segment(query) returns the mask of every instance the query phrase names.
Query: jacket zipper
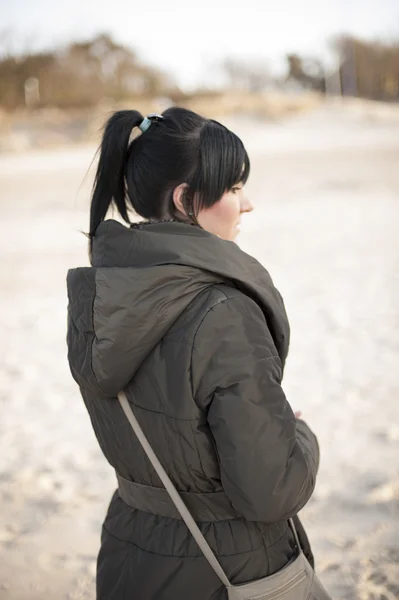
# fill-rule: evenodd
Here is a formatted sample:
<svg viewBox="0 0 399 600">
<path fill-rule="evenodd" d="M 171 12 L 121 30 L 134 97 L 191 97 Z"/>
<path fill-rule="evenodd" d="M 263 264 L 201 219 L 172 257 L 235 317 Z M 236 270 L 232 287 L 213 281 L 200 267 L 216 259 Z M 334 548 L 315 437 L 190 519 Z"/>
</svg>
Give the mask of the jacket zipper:
<svg viewBox="0 0 399 600">
<path fill-rule="evenodd" d="M 306 579 L 307 575 L 306 570 L 298 574 L 285 584 L 283 588 L 281 588 L 277 591 L 273 592 L 269 592 L 265 594 L 261 595 L 253 596 L 248 597 L 247 600 L 266 600 L 269 598 L 277 598 L 289 591 L 298 584 L 302 582 Z"/>
</svg>

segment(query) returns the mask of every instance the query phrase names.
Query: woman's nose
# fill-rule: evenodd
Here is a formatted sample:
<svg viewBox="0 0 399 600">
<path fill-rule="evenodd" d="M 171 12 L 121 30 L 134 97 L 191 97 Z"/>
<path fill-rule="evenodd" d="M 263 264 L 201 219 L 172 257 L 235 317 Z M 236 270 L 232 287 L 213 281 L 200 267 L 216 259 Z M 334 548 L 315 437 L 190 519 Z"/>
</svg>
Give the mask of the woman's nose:
<svg viewBox="0 0 399 600">
<path fill-rule="evenodd" d="M 244 196 L 241 203 L 241 212 L 243 213 L 247 212 L 251 212 L 254 208 L 253 204 L 251 202 L 248 198 L 247 196 Z"/>
</svg>

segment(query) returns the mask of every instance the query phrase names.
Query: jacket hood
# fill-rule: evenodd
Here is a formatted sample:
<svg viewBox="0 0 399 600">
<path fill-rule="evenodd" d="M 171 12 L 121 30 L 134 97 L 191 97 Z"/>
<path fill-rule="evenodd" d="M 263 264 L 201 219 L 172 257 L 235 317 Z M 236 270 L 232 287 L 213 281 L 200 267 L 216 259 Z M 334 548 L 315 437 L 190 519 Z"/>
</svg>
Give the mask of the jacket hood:
<svg viewBox="0 0 399 600">
<path fill-rule="evenodd" d="M 148 224 L 138 227 L 128 228 L 113 219 L 100 224 L 93 240 L 92 266 L 69 270 L 67 277 L 68 297 L 68 356 L 72 374 L 81 387 L 90 387 L 106 395 L 115 396 L 131 379 L 141 364 L 195 297 L 207 288 L 218 283 L 233 284 L 258 303 L 264 314 L 279 355 L 284 366 L 289 344 L 289 327 L 283 302 L 268 273 L 255 259 L 242 251 L 235 243 L 225 241 L 198 227 L 174 222 Z"/>
</svg>

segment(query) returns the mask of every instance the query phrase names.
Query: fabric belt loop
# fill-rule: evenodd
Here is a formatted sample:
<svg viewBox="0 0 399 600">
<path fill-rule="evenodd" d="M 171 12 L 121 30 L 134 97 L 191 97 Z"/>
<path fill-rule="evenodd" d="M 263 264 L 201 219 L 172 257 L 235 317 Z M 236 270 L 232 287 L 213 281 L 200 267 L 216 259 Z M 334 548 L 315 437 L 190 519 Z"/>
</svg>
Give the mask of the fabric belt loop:
<svg viewBox="0 0 399 600">
<path fill-rule="evenodd" d="M 127 504 L 131 507 L 142 511 L 162 516 L 180 520 L 181 516 L 178 511 L 165 488 L 161 488 L 139 484 L 128 480 L 117 474 L 119 497 Z M 198 493 L 179 492 L 179 494 L 196 521 L 212 522 L 228 520 L 240 518 L 240 516 L 234 508 L 225 492 L 219 492 L 202 494 Z"/>
</svg>

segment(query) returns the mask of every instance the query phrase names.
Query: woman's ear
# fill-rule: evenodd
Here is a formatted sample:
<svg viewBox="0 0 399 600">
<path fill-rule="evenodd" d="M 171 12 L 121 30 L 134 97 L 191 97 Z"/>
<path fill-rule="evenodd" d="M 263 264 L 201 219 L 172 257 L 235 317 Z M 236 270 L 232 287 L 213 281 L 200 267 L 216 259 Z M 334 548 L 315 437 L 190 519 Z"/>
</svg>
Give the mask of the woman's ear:
<svg viewBox="0 0 399 600">
<path fill-rule="evenodd" d="M 181 184 L 174 188 L 173 193 L 173 201 L 176 208 L 182 215 L 187 216 L 186 211 L 184 205 L 184 196 L 188 187 L 188 184 L 184 183 Z"/>
</svg>

